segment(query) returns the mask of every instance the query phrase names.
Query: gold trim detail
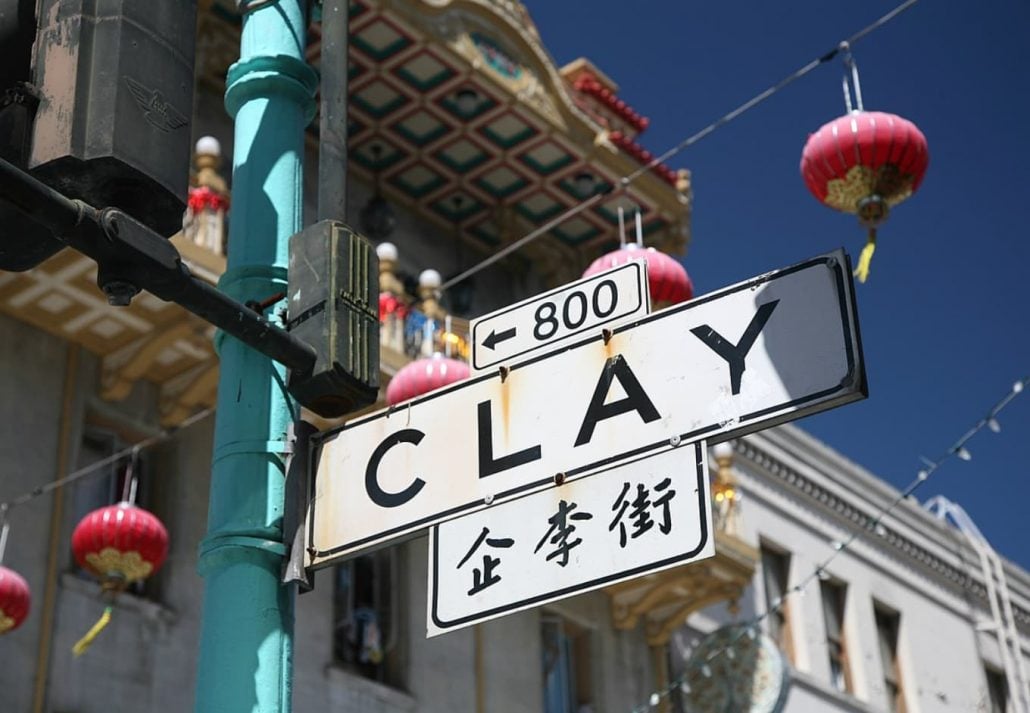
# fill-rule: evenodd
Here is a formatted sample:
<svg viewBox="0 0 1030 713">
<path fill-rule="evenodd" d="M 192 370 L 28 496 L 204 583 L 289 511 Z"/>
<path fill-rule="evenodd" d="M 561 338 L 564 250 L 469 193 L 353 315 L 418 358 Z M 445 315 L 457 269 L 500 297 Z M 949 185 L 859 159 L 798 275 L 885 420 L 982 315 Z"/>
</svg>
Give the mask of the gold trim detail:
<svg viewBox="0 0 1030 713">
<path fill-rule="evenodd" d="M 90 553 L 85 556 L 86 562 L 96 571 L 105 577 L 115 575 L 122 577 L 128 582 L 144 579 L 153 572 L 153 564 L 143 560 L 139 552 L 134 551 L 126 552 L 121 552 L 111 547 L 106 547 L 98 553 Z"/>
<path fill-rule="evenodd" d="M 852 166 L 844 178 L 833 179 L 827 182 L 827 193 L 824 203 L 838 210 L 849 213 L 857 213 L 859 201 L 872 195 L 879 195 L 891 208 L 911 196 L 913 192 L 913 177 L 909 175 L 901 175 L 894 164 L 886 164 L 877 169 L 861 165 Z"/>
</svg>

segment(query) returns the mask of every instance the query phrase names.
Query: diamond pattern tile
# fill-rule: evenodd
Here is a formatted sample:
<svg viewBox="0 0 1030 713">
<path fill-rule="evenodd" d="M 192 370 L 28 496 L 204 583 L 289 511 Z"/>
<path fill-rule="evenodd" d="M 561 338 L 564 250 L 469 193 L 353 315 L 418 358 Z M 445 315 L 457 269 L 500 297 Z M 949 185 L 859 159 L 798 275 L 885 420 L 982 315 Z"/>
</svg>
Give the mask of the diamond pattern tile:
<svg viewBox="0 0 1030 713">
<path fill-rule="evenodd" d="M 428 52 L 421 52 L 398 66 L 393 70 L 399 77 L 419 91 L 426 92 L 441 84 L 457 74 L 455 70 L 445 64 Z"/>
<path fill-rule="evenodd" d="M 564 205 L 547 194 L 542 192 L 538 192 L 516 203 L 516 210 L 525 217 L 535 222 L 540 223 L 552 217 L 562 211 L 565 207 Z"/>
<path fill-rule="evenodd" d="M 481 91 L 477 90 L 477 101 L 473 109 L 467 113 L 462 113 L 459 107 L 456 97 L 457 90 L 439 98 L 437 103 L 456 119 L 463 122 L 469 122 L 485 114 L 498 106 L 498 101 L 487 95 Z"/>
<path fill-rule="evenodd" d="M 461 222 L 483 210 L 485 206 L 478 200 L 465 191 L 456 191 L 432 203 L 432 208 L 443 217 L 453 222 Z"/>
<path fill-rule="evenodd" d="M 465 173 L 483 164 L 489 159 L 490 155 L 474 142 L 466 138 L 461 138 L 442 147 L 433 154 L 434 158 L 449 168 L 460 173 Z"/>
<path fill-rule="evenodd" d="M 509 149 L 532 137 L 537 133 L 534 128 L 514 114 L 507 113 L 486 124 L 481 128 L 481 132 L 493 142 L 504 149 Z"/>
<path fill-rule="evenodd" d="M 522 175 L 505 165 L 501 165 L 487 171 L 475 179 L 475 184 L 496 198 L 505 198 L 529 185 L 529 181 Z"/>
<path fill-rule="evenodd" d="M 382 118 L 408 103 L 409 99 L 403 94 L 381 79 L 376 79 L 351 94 L 351 99 L 365 112 L 378 119 Z"/>
<path fill-rule="evenodd" d="M 350 156 L 361 165 L 373 173 L 378 173 L 396 164 L 406 158 L 408 154 L 381 138 L 373 138 L 350 150 Z"/>
<path fill-rule="evenodd" d="M 446 183 L 445 178 L 421 163 L 417 163 L 393 176 L 389 181 L 413 198 L 420 198 Z"/>
<path fill-rule="evenodd" d="M 383 19 L 379 18 L 374 20 L 358 31 L 351 34 L 351 42 L 369 56 L 378 61 L 382 61 L 405 49 L 412 44 L 412 40 L 403 34 L 392 25 Z"/>
<path fill-rule="evenodd" d="M 580 216 L 576 216 L 565 221 L 558 226 L 554 228 L 553 233 L 564 242 L 574 246 L 584 243 L 600 235 L 603 232 L 597 226 Z"/>
<path fill-rule="evenodd" d="M 570 164 L 575 160 L 574 156 L 552 141 L 544 141 L 518 156 L 519 160 L 541 175 L 548 175 Z"/>
<path fill-rule="evenodd" d="M 393 124 L 392 128 L 415 146 L 422 147 L 440 138 L 448 133 L 452 128 L 425 109 L 419 109 Z"/>
<path fill-rule="evenodd" d="M 595 193 L 603 193 L 613 189 L 613 184 L 606 180 L 597 176 L 594 172 L 586 171 L 594 177 L 594 184 L 590 193 L 583 194 L 576 181 L 578 170 L 564 176 L 557 181 L 557 185 L 569 196 L 578 201 L 588 198 Z"/>
</svg>

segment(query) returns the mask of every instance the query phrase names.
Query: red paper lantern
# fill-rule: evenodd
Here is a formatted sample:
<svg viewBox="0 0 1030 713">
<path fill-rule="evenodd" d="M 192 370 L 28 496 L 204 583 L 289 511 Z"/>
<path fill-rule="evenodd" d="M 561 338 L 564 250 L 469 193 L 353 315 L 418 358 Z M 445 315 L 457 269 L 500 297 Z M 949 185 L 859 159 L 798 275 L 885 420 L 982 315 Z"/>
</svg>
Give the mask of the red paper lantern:
<svg viewBox="0 0 1030 713">
<path fill-rule="evenodd" d="M 431 357 L 418 359 L 404 366 L 389 382 L 386 392 L 386 400 L 389 405 L 394 405 L 464 379 L 470 375 L 469 365 L 465 362 L 436 354 Z"/>
<path fill-rule="evenodd" d="M 807 186 L 814 196 L 825 204 L 840 211 L 857 214 L 861 223 L 869 229 L 869 239 L 860 259 L 856 274 L 864 283 L 875 246 L 877 226 L 886 219 L 890 208 L 905 200 L 917 190 L 925 175 L 929 159 L 927 142 L 921 131 L 912 123 L 896 115 L 880 112 L 853 111 L 824 125 L 809 138 L 803 150 L 800 169 Z"/>
<path fill-rule="evenodd" d="M 16 572 L 4 566 L 0 566 L 0 635 L 12 631 L 22 624 L 29 614 L 31 596 L 29 587 L 25 579 Z"/>
<path fill-rule="evenodd" d="M 98 621 L 73 647 L 73 653 L 77 656 L 85 652 L 99 634 L 110 623 L 115 596 L 130 583 L 144 579 L 155 573 L 164 562 L 168 551 L 168 533 L 161 521 L 151 513 L 128 502 L 121 502 L 115 505 L 100 508 L 89 513 L 79 522 L 72 534 L 72 548 L 75 559 L 79 565 L 99 578 L 108 603 Z"/>
<path fill-rule="evenodd" d="M 593 261 L 582 276 L 587 277 L 607 270 L 635 259 L 645 259 L 648 266 L 648 276 L 652 305 L 656 309 L 692 299 L 694 292 L 693 284 L 685 269 L 678 261 L 652 247 L 643 248 L 634 243 L 630 243 Z"/>
<path fill-rule="evenodd" d="M 147 578 L 158 570 L 165 560 L 168 550 L 168 533 L 161 521 L 151 513 L 128 502 L 122 502 L 92 511 L 79 522 L 72 535 L 72 549 L 77 563 L 100 579 L 106 588 L 119 589 L 132 582 Z"/>
</svg>

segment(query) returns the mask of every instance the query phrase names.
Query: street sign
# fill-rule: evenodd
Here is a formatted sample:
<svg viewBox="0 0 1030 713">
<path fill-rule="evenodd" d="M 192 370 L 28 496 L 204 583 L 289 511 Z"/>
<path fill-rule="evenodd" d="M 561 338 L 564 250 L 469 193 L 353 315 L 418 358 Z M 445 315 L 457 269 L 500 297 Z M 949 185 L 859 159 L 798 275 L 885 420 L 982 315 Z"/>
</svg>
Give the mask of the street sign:
<svg viewBox="0 0 1030 713">
<path fill-rule="evenodd" d="M 716 442 L 866 397 L 866 386 L 854 306 L 853 285 L 846 255 L 839 251 L 717 291 L 607 331 L 585 336 L 557 350 L 512 364 L 509 369 L 483 374 L 353 421 L 319 436 L 309 512 L 308 566 L 321 567 L 349 554 L 417 532 L 429 526 L 535 490 L 551 487 L 619 461 L 674 444 L 706 439 Z"/>
<path fill-rule="evenodd" d="M 523 358 L 536 350 L 555 347 L 608 324 L 647 314 L 650 310 L 650 297 L 645 260 L 634 260 L 606 271 L 506 307 L 472 321 L 470 327 L 472 345 L 470 363 L 473 375 Z"/>
<path fill-rule="evenodd" d="M 704 440 L 642 457 L 547 491 L 535 493 L 434 526 L 430 531 L 427 612 L 428 637 L 626 580 L 713 556 L 715 552 L 707 472 L 706 445 Z"/>
</svg>

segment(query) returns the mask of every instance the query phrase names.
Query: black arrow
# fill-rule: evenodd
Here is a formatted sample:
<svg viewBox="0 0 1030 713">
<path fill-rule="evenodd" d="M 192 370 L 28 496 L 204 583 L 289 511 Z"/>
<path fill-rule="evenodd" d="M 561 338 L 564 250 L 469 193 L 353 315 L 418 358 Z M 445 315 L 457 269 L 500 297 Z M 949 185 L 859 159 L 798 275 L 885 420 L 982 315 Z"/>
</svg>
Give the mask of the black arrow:
<svg viewBox="0 0 1030 713">
<path fill-rule="evenodd" d="M 494 350 L 495 345 L 499 343 L 515 337 L 517 332 L 516 327 L 512 327 L 499 333 L 494 330 L 482 341 L 483 346 L 491 350 Z"/>
</svg>

